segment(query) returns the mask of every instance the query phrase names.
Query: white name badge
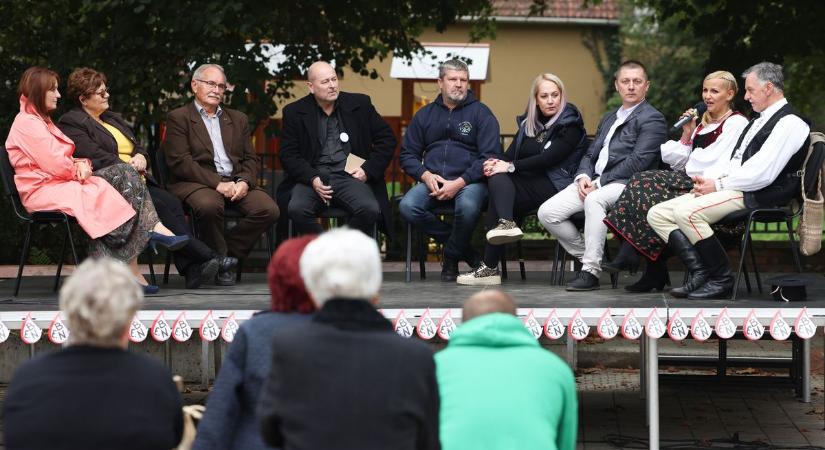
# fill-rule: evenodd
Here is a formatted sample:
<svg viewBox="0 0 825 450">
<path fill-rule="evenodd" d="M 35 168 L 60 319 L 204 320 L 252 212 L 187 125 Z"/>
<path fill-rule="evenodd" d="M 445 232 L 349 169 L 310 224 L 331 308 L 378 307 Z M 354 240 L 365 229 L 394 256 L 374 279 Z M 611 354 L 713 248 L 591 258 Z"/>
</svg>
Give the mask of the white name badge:
<svg viewBox="0 0 825 450">
<path fill-rule="evenodd" d="M 346 132 L 341 132 L 339 136 L 340 140 L 344 143 L 348 142 L 350 138 Z"/>
<path fill-rule="evenodd" d="M 428 307 L 419 319 L 416 329 L 418 335 L 421 339 L 426 340 L 432 339 L 437 333 L 436 325 L 431 316 L 432 315 Z"/>
<path fill-rule="evenodd" d="M 172 336 L 175 341 L 180 342 L 184 342 L 188 340 L 193 334 L 193 330 L 187 320 L 186 321 L 185 312 L 181 312 L 180 314 L 173 323 L 172 329 L 173 331 Z"/>
<path fill-rule="evenodd" d="M 207 315 L 203 320 L 200 327 L 199 332 L 201 339 L 210 342 L 215 341 L 219 337 L 220 333 L 220 329 L 214 319 L 212 310 L 210 310 Z"/>
<path fill-rule="evenodd" d="M 452 317 L 449 308 L 444 315 L 443 315 L 438 324 L 438 335 L 441 339 L 445 340 L 449 340 L 452 334 L 456 328 L 456 324 Z"/>
<path fill-rule="evenodd" d="M 67 342 L 70 333 L 68 329 L 65 325 L 60 316 L 60 313 L 58 313 L 49 325 L 47 337 L 51 343 L 60 345 Z"/>
<path fill-rule="evenodd" d="M 531 309 L 524 321 L 524 325 L 530 333 L 535 339 L 539 339 L 541 337 L 543 329 L 537 320 L 536 320 L 532 310 Z"/>
<path fill-rule="evenodd" d="M 564 325 L 557 315 L 556 309 L 553 309 L 546 319 L 544 326 L 544 334 L 550 339 L 555 340 L 559 339 L 564 336 L 566 327 Z"/>
<path fill-rule="evenodd" d="M 571 318 L 568 327 L 568 331 L 569 335 L 573 337 L 576 341 L 582 340 L 588 336 L 590 331 L 590 328 L 582 318 L 580 310 L 577 310 Z"/>
</svg>

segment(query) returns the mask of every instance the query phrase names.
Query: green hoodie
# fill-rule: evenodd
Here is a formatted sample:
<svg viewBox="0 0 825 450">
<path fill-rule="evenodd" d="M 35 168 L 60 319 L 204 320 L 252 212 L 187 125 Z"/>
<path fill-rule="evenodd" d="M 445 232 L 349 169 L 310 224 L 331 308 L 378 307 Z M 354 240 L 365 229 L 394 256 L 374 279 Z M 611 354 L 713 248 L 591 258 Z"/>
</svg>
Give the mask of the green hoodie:
<svg viewBox="0 0 825 450">
<path fill-rule="evenodd" d="M 576 448 L 577 424 L 577 396 L 573 373 L 563 360 L 547 350 L 542 349 L 518 318 L 510 314 L 494 313 L 477 317 L 463 324 L 454 332 L 446 349 L 435 355 L 438 382 L 441 400 L 440 413 L 440 437 L 443 450 L 520 450 L 525 449 L 572 450 Z"/>
</svg>

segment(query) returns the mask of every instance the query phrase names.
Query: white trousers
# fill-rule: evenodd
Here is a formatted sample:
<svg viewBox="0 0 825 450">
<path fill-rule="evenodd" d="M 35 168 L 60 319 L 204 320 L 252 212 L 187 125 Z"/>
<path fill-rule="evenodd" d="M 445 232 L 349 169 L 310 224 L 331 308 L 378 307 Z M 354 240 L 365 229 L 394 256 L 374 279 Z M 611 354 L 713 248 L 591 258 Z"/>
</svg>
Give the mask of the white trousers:
<svg viewBox="0 0 825 450">
<path fill-rule="evenodd" d="M 693 244 L 714 235 L 710 225 L 717 222 L 732 212 L 745 209 L 744 196 L 741 191 L 725 190 L 698 196 L 689 193 L 655 205 L 648 211 L 647 220 L 655 232 L 667 243 L 670 233 L 677 229 L 681 230 Z"/>
<path fill-rule="evenodd" d="M 582 201 L 578 194 L 578 186 L 575 182 L 543 203 L 539 209 L 537 215 L 540 222 L 561 244 L 567 252 L 581 261 L 582 269 L 598 277 L 601 271 L 601 262 L 603 255 L 604 242 L 607 234 L 607 227 L 603 222 L 608 210 L 616 203 L 626 185 L 619 183 L 611 183 L 592 192 Z M 568 218 L 574 214 L 583 210 L 585 214 L 584 236 L 581 235 L 576 227 Z"/>
</svg>

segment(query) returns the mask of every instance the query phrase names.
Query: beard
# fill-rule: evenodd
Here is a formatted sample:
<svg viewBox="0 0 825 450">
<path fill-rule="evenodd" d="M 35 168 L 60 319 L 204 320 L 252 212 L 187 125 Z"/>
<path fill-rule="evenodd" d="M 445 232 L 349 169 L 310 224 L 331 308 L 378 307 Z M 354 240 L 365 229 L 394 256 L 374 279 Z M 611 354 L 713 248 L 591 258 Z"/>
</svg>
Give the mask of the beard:
<svg viewBox="0 0 825 450">
<path fill-rule="evenodd" d="M 466 99 L 468 91 L 464 91 L 462 92 L 456 92 L 448 93 L 447 97 L 453 102 L 455 103 L 459 103 Z"/>
</svg>

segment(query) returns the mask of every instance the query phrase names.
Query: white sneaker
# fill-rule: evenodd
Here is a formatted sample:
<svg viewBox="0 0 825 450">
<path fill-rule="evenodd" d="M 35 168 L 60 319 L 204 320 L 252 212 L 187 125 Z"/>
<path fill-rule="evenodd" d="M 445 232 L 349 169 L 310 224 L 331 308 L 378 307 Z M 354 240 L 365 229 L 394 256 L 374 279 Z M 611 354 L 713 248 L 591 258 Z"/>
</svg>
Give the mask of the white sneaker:
<svg viewBox="0 0 825 450">
<path fill-rule="evenodd" d="M 500 245 L 518 241 L 523 237 L 523 231 L 517 226 L 515 222 L 511 220 L 499 219 L 496 227 L 488 231 L 486 235 L 486 238 L 489 243 L 493 245 Z"/>
<path fill-rule="evenodd" d="M 501 285 L 501 278 L 499 270 L 496 268 L 489 268 L 482 262 L 476 269 L 465 274 L 458 276 L 456 280 L 457 283 L 463 285 L 476 285 L 480 286 L 495 285 Z"/>
</svg>

